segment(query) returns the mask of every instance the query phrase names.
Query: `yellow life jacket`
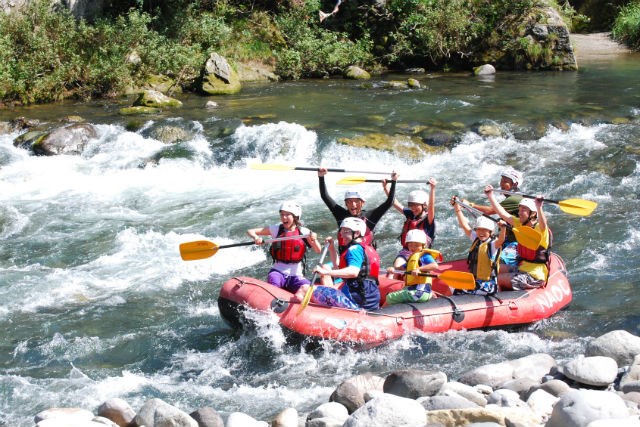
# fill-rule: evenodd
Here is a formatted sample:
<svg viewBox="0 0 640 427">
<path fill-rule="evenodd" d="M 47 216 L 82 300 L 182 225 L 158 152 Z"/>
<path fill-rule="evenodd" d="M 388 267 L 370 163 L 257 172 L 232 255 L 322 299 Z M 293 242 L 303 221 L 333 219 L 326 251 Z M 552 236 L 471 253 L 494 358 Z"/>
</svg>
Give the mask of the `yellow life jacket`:
<svg viewBox="0 0 640 427">
<path fill-rule="evenodd" d="M 431 284 L 432 278 L 428 276 L 415 276 L 409 273 L 415 269 L 420 267 L 420 259 L 424 254 L 428 254 L 432 256 L 436 260 L 441 260 L 442 258 L 441 254 L 439 251 L 431 249 L 423 249 L 423 250 L 416 252 L 411 255 L 407 261 L 406 267 L 405 282 L 405 286 L 411 286 L 423 284 Z"/>
<path fill-rule="evenodd" d="M 496 264 L 495 260 L 499 259 L 499 254 L 491 254 L 491 245 L 495 238 L 496 237 L 492 237 L 483 242 L 476 238 L 471 246 L 467 260 L 469 269 L 474 275 L 476 280 L 486 281 L 496 277 Z"/>
</svg>

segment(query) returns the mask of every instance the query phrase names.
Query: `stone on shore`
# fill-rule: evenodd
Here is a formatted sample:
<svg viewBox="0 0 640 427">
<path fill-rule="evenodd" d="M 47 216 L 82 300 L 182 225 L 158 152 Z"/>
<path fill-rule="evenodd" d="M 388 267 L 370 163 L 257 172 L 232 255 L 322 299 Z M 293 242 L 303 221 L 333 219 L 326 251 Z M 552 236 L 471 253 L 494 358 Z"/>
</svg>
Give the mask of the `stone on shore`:
<svg viewBox="0 0 640 427">
<path fill-rule="evenodd" d="M 136 413 L 127 402 L 119 398 L 113 398 L 106 401 L 99 406 L 97 410 L 98 415 L 109 419 L 121 427 L 126 427 L 134 420 Z"/>
<path fill-rule="evenodd" d="M 155 427 L 158 426 L 185 427 L 198 427 L 198 423 L 186 413 L 158 398 L 154 398 L 147 401 L 141 408 L 134 419 L 135 424 L 139 426 Z"/>
<path fill-rule="evenodd" d="M 312 421 L 319 420 L 323 420 L 322 423 L 329 425 L 333 422 L 341 427 L 349 416 L 349 412 L 345 406 L 337 402 L 329 402 L 321 405 L 307 415 L 307 426 Z M 320 421 L 316 421 L 316 424 L 320 424 Z"/>
<path fill-rule="evenodd" d="M 234 412 L 229 415 L 227 420 L 226 427 L 269 427 L 268 423 L 264 421 L 259 421 L 246 414 L 239 412 Z"/>
<path fill-rule="evenodd" d="M 605 356 L 613 358 L 620 366 L 632 364 L 634 357 L 640 353 L 640 337 L 634 335 L 624 330 L 616 330 L 604 334 L 588 343 L 585 352 L 585 356 Z"/>
<path fill-rule="evenodd" d="M 618 372 L 618 366 L 614 359 L 603 356 L 584 357 L 584 355 L 580 355 L 575 358 L 567 362 L 561 367 L 560 371 L 568 378 L 579 383 L 596 387 L 605 387 L 612 383 L 616 379 Z"/>
<path fill-rule="evenodd" d="M 534 354 L 519 359 L 481 366 L 465 373 L 459 378 L 460 382 L 470 385 L 474 385 L 485 384 L 495 389 L 499 388 L 505 383 L 512 380 L 520 378 L 529 378 L 535 381 L 541 382 L 543 376 L 550 372 L 551 368 L 555 366 L 555 361 L 552 356 L 545 354 Z"/>
<path fill-rule="evenodd" d="M 447 377 L 444 373 L 437 371 L 405 370 L 393 372 L 387 376 L 382 387 L 384 392 L 407 398 L 414 399 L 425 396 L 432 396 L 436 394 L 447 381 Z"/>
<path fill-rule="evenodd" d="M 573 389 L 562 395 L 560 399 L 554 406 L 551 416 L 546 424 L 546 427 L 584 427 L 589 426 L 592 421 L 614 419 L 617 422 L 607 425 L 618 425 L 617 420 L 622 420 L 628 418 L 630 414 L 628 409 L 621 397 L 614 393 L 596 390 Z"/>
<path fill-rule="evenodd" d="M 363 374 L 348 379 L 342 382 L 334 391 L 330 397 L 330 401 L 339 403 L 345 406 L 349 413 L 353 413 L 357 409 L 365 404 L 364 396 L 367 391 L 372 390 L 383 391 L 384 378 L 370 374 Z"/>
<path fill-rule="evenodd" d="M 271 423 L 271 427 L 298 427 L 298 413 L 296 409 L 291 407 L 283 410 L 277 414 L 274 418 Z"/>
<path fill-rule="evenodd" d="M 197 422 L 199 427 L 224 427 L 224 422 L 220 414 L 211 407 L 207 406 L 200 408 L 190 414 L 191 417 Z"/>
<path fill-rule="evenodd" d="M 427 420 L 425 411 L 421 404 L 415 400 L 384 393 L 380 396 L 376 397 L 369 401 L 363 406 L 351 414 L 343 426 L 346 427 L 388 427 L 392 426 L 415 427 L 424 427 Z"/>
</svg>

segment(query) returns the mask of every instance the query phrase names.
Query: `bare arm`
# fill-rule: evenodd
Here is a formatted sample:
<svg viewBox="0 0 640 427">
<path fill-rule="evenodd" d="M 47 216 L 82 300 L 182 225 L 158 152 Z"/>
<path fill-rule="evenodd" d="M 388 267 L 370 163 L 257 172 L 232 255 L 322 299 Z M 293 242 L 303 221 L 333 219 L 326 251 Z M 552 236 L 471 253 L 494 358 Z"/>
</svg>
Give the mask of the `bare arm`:
<svg viewBox="0 0 640 427">
<path fill-rule="evenodd" d="M 501 206 L 497 200 L 493 191 L 493 187 L 491 185 L 487 185 L 484 190 L 484 191 L 492 206 L 495 210 L 498 215 L 509 225 L 513 225 L 513 217 Z"/>
<path fill-rule="evenodd" d="M 495 246 L 499 248 L 503 246 L 506 236 L 506 224 L 504 221 L 500 220 L 499 222 L 498 220 L 499 234 L 495 242 Z"/>
<path fill-rule="evenodd" d="M 265 227 L 263 228 L 256 228 L 250 229 L 247 231 L 247 235 L 252 238 L 255 242 L 255 243 L 259 245 L 263 243 L 263 239 L 259 236 L 271 236 L 271 233 L 269 227 Z"/>
<path fill-rule="evenodd" d="M 472 230 L 468 222 L 468 221 L 464 215 L 461 208 L 459 204 L 455 203 L 455 196 L 450 203 L 453 205 L 454 209 L 459 225 L 463 230 L 467 236 L 470 236 Z"/>
<path fill-rule="evenodd" d="M 321 247 L 319 242 L 318 241 L 317 234 L 314 232 L 310 232 L 310 236 L 306 238 L 306 240 L 311 247 L 316 253 L 320 253 L 322 251 L 322 247 Z"/>
<path fill-rule="evenodd" d="M 538 224 L 540 228 L 540 231 L 543 232 L 547 230 L 548 226 L 546 216 L 542 207 L 544 198 L 543 200 L 542 196 L 537 196 L 535 200 L 537 211 Z"/>
<path fill-rule="evenodd" d="M 435 190 L 437 182 L 434 178 L 430 178 L 428 182 L 430 189 L 429 201 L 428 208 L 427 217 L 429 224 L 433 224 L 435 219 Z"/>
</svg>

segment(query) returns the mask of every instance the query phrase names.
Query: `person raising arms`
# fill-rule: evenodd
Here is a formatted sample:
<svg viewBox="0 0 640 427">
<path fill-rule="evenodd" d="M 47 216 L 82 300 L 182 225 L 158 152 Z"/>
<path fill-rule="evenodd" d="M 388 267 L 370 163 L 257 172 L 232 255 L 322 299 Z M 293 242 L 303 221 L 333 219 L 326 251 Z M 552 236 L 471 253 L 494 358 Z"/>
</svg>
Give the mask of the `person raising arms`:
<svg viewBox="0 0 640 427">
<path fill-rule="evenodd" d="M 346 208 L 339 205 L 329 196 L 324 178 L 327 173 L 327 168 L 319 168 L 318 171 L 320 196 L 333 215 L 339 228 L 344 219 L 350 217 L 360 218 L 365 222 L 366 228 L 366 232 L 362 235 L 363 241 L 367 244 L 373 244 L 373 230 L 381 218 L 392 205 L 395 195 L 396 182 L 398 178 L 398 174 L 392 171 L 391 178 L 391 184 L 387 199 L 381 204 L 370 212 L 363 209 L 366 202 L 364 198 L 358 191 L 352 190 L 345 191 L 344 200 Z M 344 245 L 339 236 L 339 245 Z"/>
<path fill-rule="evenodd" d="M 455 293 L 464 293 L 480 295 L 490 295 L 496 293 L 498 289 L 497 284 L 499 256 L 506 234 L 506 223 L 501 220 L 498 222 L 499 228 L 499 233 L 496 237 L 493 233 L 495 224 L 493 220 L 483 216 L 479 216 L 473 229 L 470 226 L 468 221 L 464 215 L 459 204 L 455 203 L 455 197 L 451 200 L 459 225 L 472 242 L 467 259 L 469 270 L 474 276 L 476 283 L 475 290 L 468 291 L 456 290 Z"/>
<path fill-rule="evenodd" d="M 341 222 L 339 233 L 345 243 L 344 247 L 337 253 L 331 237 L 328 237 L 329 249 L 334 268 L 326 266 L 318 266 L 314 269 L 320 276 L 322 286 L 315 287 L 311 300 L 320 305 L 339 307 L 357 310 L 361 309 L 372 310 L 378 310 L 380 302 L 380 292 L 378 286 L 378 275 L 380 267 L 380 259 L 374 248 L 362 240 L 367 227 L 361 218 L 348 217 Z M 298 293 L 302 294 L 302 290 Z"/>
<path fill-rule="evenodd" d="M 394 208 L 404 215 L 405 219 L 400 237 L 402 248 L 397 255 L 392 268 L 398 268 L 406 263 L 411 252 L 406 243 L 407 234 L 410 230 L 417 229 L 423 230 L 427 237 L 426 247 L 431 248 L 435 237 L 435 188 L 437 183 L 433 177 L 427 182 L 430 187 L 430 191 L 428 195 L 425 191 L 419 190 L 414 190 L 409 193 L 407 203 L 408 207 L 404 207 L 395 197 L 393 203 Z M 387 183 L 384 179 L 382 183 L 384 191 L 388 196 L 390 192 Z"/>
<path fill-rule="evenodd" d="M 520 201 L 518 215 L 513 217 L 497 202 L 492 185 L 487 185 L 484 191 L 492 205 L 503 220 L 513 227 L 528 226 L 540 232 L 542 236 L 539 246 L 536 250 L 529 249 L 520 244 L 517 245 L 518 265 L 501 265 L 498 277 L 498 285 L 501 289 L 510 290 L 508 289 L 518 290 L 536 288 L 544 285 L 548 277 L 548 270 L 547 265 L 551 243 L 551 235 L 543 208 L 543 198 L 539 196 L 534 199 L 524 198 Z"/>
<path fill-rule="evenodd" d="M 303 285 L 307 285 L 311 282 L 304 277 L 303 265 L 307 247 L 311 248 L 317 253 L 321 253 L 321 247 L 317 239 L 317 235 L 301 224 L 300 220 L 302 212 L 300 205 L 293 201 L 285 201 L 280 205 L 279 212 L 281 223 L 261 228 L 248 229 L 247 234 L 260 246 L 263 242 L 262 236 L 270 236 L 271 238 L 308 235 L 306 238 L 295 239 L 273 242 L 270 248 L 273 264 L 268 274 L 267 281 L 271 284 L 295 294 Z"/>
</svg>

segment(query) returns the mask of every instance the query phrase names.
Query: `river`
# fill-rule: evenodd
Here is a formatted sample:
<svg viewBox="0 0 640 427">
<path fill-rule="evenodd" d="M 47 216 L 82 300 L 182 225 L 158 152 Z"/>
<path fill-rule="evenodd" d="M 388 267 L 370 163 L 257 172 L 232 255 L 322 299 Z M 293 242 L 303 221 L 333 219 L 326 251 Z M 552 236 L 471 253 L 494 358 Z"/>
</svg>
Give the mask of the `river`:
<svg viewBox="0 0 640 427">
<path fill-rule="evenodd" d="M 303 413 L 326 401 L 339 381 L 364 371 L 383 375 L 397 368 L 442 369 L 451 379 L 472 366 L 544 351 L 561 360 L 582 352 L 589 339 L 619 328 L 640 335 L 639 302 L 640 222 L 640 62 L 635 54 L 585 65 L 576 73 L 498 73 L 493 80 L 462 75 L 415 75 L 423 88 L 407 90 L 384 88 L 377 78 L 367 85 L 340 79 L 247 85 L 241 94 L 217 99 L 218 109 L 204 109 L 206 98 L 183 94 L 184 107 L 155 116 L 132 119 L 117 115 L 117 109 L 128 101 L 68 103 L 0 111 L 0 121 L 22 116 L 51 122 L 76 113 L 97 127 L 98 135 L 79 156 L 36 157 L 12 145 L 17 133 L 0 137 L 0 426 L 32 426 L 35 413 L 55 405 L 93 409 L 110 397 L 124 398 L 137 411 L 148 398 L 159 397 L 188 413 L 207 404 L 224 415 L 239 410 L 264 421 L 289 405 Z M 468 331 L 412 336 L 370 350 L 358 350 L 328 345 L 312 352 L 285 344 L 283 334 L 269 316 L 256 315 L 257 331 L 233 331 L 220 317 L 216 301 L 221 283 L 235 275 L 266 276 L 270 263 L 264 249 L 250 246 L 223 249 L 205 260 L 185 262 L 179 258 L 178 244 L 203 238 L 219 244 L 247 241 L 246 228 L 278 223 L 278 205 L 286 198 L 301 202 L 305 224 L 324 236 L 335 231 L 335 223 L 319 197 L 316 173 L 300 171 L 260 171 L 246 166 L 256 161 L 297 166 L 317 165 L 358 170 L 398 171 L 401 179 L 436 179 L 437 246 L 448 260 L 463 257 L 470 244 L 457 225 L 448 200 L 454 194 L 482 204 L 484 184 L 497 184 L 504 164 L 525 171 L 524 190 L 553 199 L 582 198 L 598 202 L 598 208 L 588 217 L 570 216 L 551 204 L 544 205 L 555 237 L 554 250 L 565 259 L 574 294 L 572 305 L 552 318 L 518 331 Z M 467 130 L 455 144 L 413 161 L 390 153 L 338 144 L 336 139 L 372 133 L 392 134 L 419 126 L 451 125 L 466 129 L 488 121 L 503 129 L 503 136 L 484 137 Z M 401 215 L 390 210 L 376 229 L 384 266 L 392 262 L 401 225 Z M 150 137 L 150 130 L 165 124 L 188 130 L 188 140 L 170 148 Z M 361 184 L 368 206 L 377 206 L 385 197 L 379 184 Z M 327 176 L 329 192 L 338 200 L 345 189 L 335 183 L 346 175 L 332 172 Z M 427 185 L 399 184 L 397 197 L 404 202 L 410 190 Z"/>
</svg>

